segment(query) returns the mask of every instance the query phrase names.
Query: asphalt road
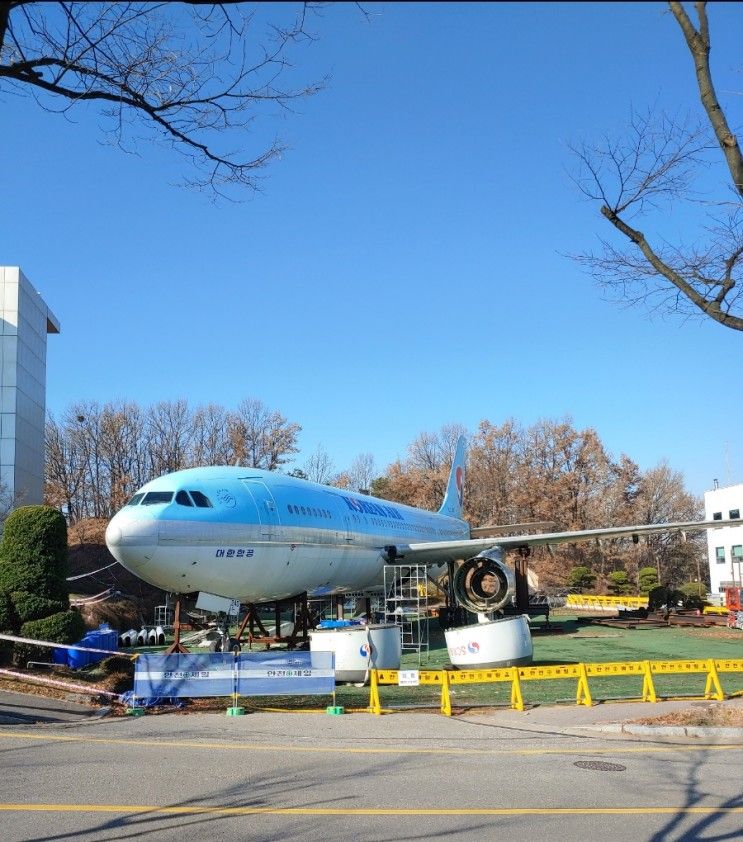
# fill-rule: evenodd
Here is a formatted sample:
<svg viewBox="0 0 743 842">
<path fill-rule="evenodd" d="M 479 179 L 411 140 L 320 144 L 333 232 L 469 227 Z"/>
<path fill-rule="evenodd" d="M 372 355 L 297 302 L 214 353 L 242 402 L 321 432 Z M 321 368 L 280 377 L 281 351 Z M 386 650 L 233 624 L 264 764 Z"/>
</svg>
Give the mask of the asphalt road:
<svg viewBox="0 0 743 842">
<path fill-rule="evenodd" d="M 743 762 L 743 739 L 641 738 L 592 730 L 597 723 L 626 718 L 626 707 L 593 711 L 569 709 L 467 715 L 449 719 L 436 714 L 410 713 L 383 716 L 270 713 L 233 717 L 215 714 L 165 715 L 33 725 L 7 724 L 0 727 L 0 834 L 3 841 L 148 839 L 159 840 L 283 840 L 289 838 L 350 842 L 447 838 L 461 840 L 505 837 L 510 842 L 533 839 L 687 840 L 742 838 L 743 816 L 740 769 Z"/>
</svg>

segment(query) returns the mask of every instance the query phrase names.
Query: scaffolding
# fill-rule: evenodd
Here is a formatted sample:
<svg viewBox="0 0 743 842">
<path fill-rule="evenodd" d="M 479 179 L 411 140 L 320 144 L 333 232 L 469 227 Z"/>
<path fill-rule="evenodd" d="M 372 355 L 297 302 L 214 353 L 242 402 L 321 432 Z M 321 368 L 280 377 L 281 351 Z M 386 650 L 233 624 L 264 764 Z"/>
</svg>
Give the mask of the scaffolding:
<svg viewBox="0 0 743 842">
<path fill-rule="evenodd" d="M 417 652 L 419 666 L 424 652 L 427 660 L 429 654 L 428 597 L 428 586 L 427 567 L 423 565 L 384 565 L 385 622 L 398 625 L 401 631 L 402 651 Z"/>
<path fill-rule="evenodd" d="M 160 626 L 164 629 L 172 629 L 174 625 L 174 620 L 175 606 L 171 594 L 166 594 L 166 601 L 164 605 L 155 606 L 154 621 L 154 626 Z"/>
</svg>

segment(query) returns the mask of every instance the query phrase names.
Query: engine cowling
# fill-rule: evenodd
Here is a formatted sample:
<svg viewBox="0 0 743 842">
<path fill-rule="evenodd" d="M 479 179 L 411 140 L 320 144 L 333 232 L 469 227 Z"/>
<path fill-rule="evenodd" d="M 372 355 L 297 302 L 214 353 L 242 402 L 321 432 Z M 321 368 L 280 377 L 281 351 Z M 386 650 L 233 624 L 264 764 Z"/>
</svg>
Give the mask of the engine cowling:
<svg viewBox="0 0 743 842">
<path fill-rule="evenodd" d="M 454 573 L 453 588 L 458 604 L 476 613 L 486 613 L 494 611 L 506 605 L 515 594 L 515 578 L 511 569 L 504 563 L 502 551 L 497 548 L 493 548 L 463 562 Z"/>
</svg>

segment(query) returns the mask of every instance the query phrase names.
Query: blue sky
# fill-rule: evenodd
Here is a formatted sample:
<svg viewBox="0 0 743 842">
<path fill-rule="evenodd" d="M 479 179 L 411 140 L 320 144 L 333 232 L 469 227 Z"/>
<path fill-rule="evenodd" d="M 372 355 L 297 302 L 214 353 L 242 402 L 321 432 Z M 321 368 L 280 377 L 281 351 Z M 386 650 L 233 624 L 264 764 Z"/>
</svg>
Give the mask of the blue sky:
<svg viewBox="0 0 743 842">
<path fill-rule="evenodd" d="M 319 40 L 294 56 L 298 79 L 332 74 L 327 89 L 301 105 L 298 113 L 268 118 L 256 128 L 255 144 L 279 134 L 290 146 L 286 154 L 266 171 L 263 192 L 240 204 L 210 202 L 205 196 L 173 186 L 187 166 L 180 156 L 146 142 L 131 156 L 103 144 L 93 109 L 71 115 L 75 122 L 42 112 L 32 100 L 2 93 L 0 264 L 20 266 L 63 323 L 48 345 L 48 409 L 57 415 L 74 400 L 132 399 L 145 405 L 165 398 L 235 407 L 243 397 L 256 397 L 302 425 L 300 464 L 321 444 L 340 471 L 359 453 L 372 452 L 381 471 L 419 434 L 456 421 L 474 430 L 482 418 L 496 424 L 512 416 L 524 424 L 571 415 L 577 428 L 594 427 L 615 457 L 624 451 L 646 469 L 665 457 L 697 494 L 719 482 L 743 482 L 741 334 L 713 324 L 655 315 L 605 302 L 591 278 L 563 254 L 593 248 L 597 234 L 609 236 L 595 207 L 582 200 L 570 180 L 568 142 L 621 127 L 632 106 L 698 110 L 691 64 L 676 23 L 662 4 L 442 4 L 367 5 L 368 21 L 351 5 L 330 6 L 313 24 Z M 743 4 L 712 4 L 710 16 L 719 93 L 739 125 L 743 101 L 740 50 Z"/>
</svg>

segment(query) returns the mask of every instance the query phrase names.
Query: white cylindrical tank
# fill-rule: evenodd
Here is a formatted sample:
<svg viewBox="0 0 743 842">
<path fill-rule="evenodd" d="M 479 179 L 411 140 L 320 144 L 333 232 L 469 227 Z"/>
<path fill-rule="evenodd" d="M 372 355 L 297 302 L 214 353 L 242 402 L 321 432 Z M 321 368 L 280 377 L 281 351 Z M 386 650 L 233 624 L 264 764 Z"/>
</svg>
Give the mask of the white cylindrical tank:
<svg viewBox="0 0 743 842">
<path fill-rule="evenodd" d="M 360 683 L 368 679 L 368 669 L 399 669 L 401 660 L 401 636 L 400 627 L 394 624 L 372 624 L 329 629 L 316 629 L 309 632 L 311 652 L 329 651 L 335 653 L 335 671 L 336 683 Z"/>
<path fill-rule="evenodd" d="M 464 668 L 504 667 L 531 663 L 533 656 L 533 646 L 527 618 L 522 615 L 445 630 L 445 636 L 449 657 L 453 666 Z"/>
</svg>

